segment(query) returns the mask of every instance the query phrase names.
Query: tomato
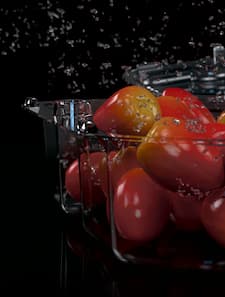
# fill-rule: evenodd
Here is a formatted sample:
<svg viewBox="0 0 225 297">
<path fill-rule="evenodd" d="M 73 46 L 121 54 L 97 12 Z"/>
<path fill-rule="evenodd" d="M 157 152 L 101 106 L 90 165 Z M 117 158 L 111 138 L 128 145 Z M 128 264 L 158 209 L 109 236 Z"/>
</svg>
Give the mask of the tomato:
<svg viewBox="0 0 225 297">
<path fill-rule="evenodd" d="M 169 219 L 170 207 L 170 203 L 163 189 L 146 174 L 142 168 L 135 168 L 126 172 L 120 179 L 117 184 L 115 191 L 113 207 L 116 228 L 122 238 L 130 240 L 141 241 L 145 241 L 152 240 L 159 236 L 165 227 Z"/>
<path fill-rule="evenodd" d="M 204 198 L 205 192 L 221 187 L 224 182 L 224 178 L 223 157 L 218 147 L 208 144 L 207 146 L 207 140 L 209 136 L 204 125 L 191 120 L 183 120 L 170 117 L 165 117 L 154 123 L 152 128 L 137 149 L 137 158 L 140 163 L 146 172 L 158 182 L 169 189 L 186 195 L 196 196 L 199 199 Z M 206 141 L 202 140 L 206 138 Z"/>
<path fill-rule="evenodd" d="M 79 167 L 79 163 L 78 159 L 76 159 L 70 164 L 65 173 L 65 187 L 69 195 L 76 201 L 80 201 L 80 186 Z"/>
<path fill-rule="evenodd" d="M 113 151 L 108 155 L 108 161 L 105 156 L 101 163 L 101 182 L 102 188 L 107 197 L 108 195 L 108 183 L 107 179 L 111 179 L 111 189 L 113 192 L 116 186 L 117 182 L 124 173 L 133 168 L 140 167 L 140 165 L 138 161 L 137 160 L 136 151 L 136 147 L 134 146 L 128 146 L 122 148 L 118 151 Z M 107 160 L 108 162 L 108 166 L 109 174 L 107 177 Z"/>
<path fill-rule="evenodd" d="M 111 176 L 113 189 L 116 187 L 117 183 L 121 176 L 129 170 L 131 169 L 140 167 L 140 163 L 137 161 L 137 157 L 136 154 L 137 148 L 133 146 L 127 146 L 129 147 L 122 148 L 113 158 L 111 164 Z"/>
<path fill-rule="evenodd" d="M 93 119 L 94 123 L 96 124 L 97 128 L 109 134 L 136 135 L 145 135 L 157 118 L 158 119 L 160 116 L 160 108 L 156 98 L 152 93 L 145 88 L 140 86 L 127 86 L 117 91 L 111 96 L 98 108 L 94 114 Z"/>
<path fill-rule="evenodd" d="M 109 154 L 108 159 L 108 165 L 109 172 L 110 170 L 108 177 L 105 169 L 104 176 L 101 173 L 101 180 L 102 188 L 105 194 L 108 199 L 107 200 L 106 210 L 108 221 L 110 221 L 109 216 L 109 191 L 108 182 L 107 178 L 112 180 L 111 181 L 111 187 L 112 195 L 113 195 L 118 181 L 121 177 L 124 174 L 131 169 L 135 168 L 139 168 L 140 166 L 139 162 L 137 161 L 136 152 L 136 147 L 132 146 L 127 146 L 129 147 L 124 147 L 120 150 L 117 152 L 114 151 Z M 104 158 L 102 163 L 106 163 L 106 158 Z M 107 166 L 106 164 L 103 166 Z M 103 173 L 103 171 L 100 172 Z"/>
<path fill-rule="evenodd" d="M 79 171 L 79 161 L 75 160 L 67 169 L 65 175 L 65 187 L 67 191 L 74 200 L 80 201 L 81 197 L 81 187 L 83 188 L 85 201 L 88 203 L 100 203 L 106 199 L 101 189 L 100 183 L 100 179 L 99 166 L 101 161 L 104 156 L 104 152 L 93 152 L 89 154 L 83 153 L 80 157 L 80 174 Z M 80 175 L 82 179 L 80 183 Z"/>
<path fill-rule="evenodd" d="M 206 125 L 206 127 L 209 137 L 209 139 L 215 140 L 214 145 L 217 145 L 220 150 L 222 155 L 223 155 L 225 162 L 225 125 L 219 122 L 215 122 L 217 123 L 210 123 Z"/>
<path fill-rule="evenodd" d="M 158 98 L 158 102 L 160 106 L 161 114 L 162 117 L 172 116 L 172 117 L 184 119 L 189 119 L 193 118 L 193 115 L 189 108 L 182 101 L 179 97 L 169 96 L 164 96 L 159 96 Z"/>
<path fill-rule="evenodd" d="M 189 109 L 193 117 L 205 124 L 212 122 L 215 122 L 216 120 L 213 115 L 210 111 L 203 103 L 199 98 L 188 91 L 184 89 L 176 87 L 170 87 L 172 88 L 167 88 L 163 91 L 162 95 L 165 96 L 171 96 L 179 98 Z"/>
<path fill-rule="evenodd" d="M 179 230 L 190 231 L 197 231 L 201 229 L 202 229 L 201 214 L 201 209 L 203 200 L 201 199 L 196 199 L 196 197 L 190 196 L 183 196 L 178 194 L 180 193 L 171 193 L 169 196 L 171 200 L 172 210 L 171 215 L 172 219 L 176 226 Z"/>
<path fill-rule="evenodd" d="M 220 191 L 216 194 L 211 195 L 204 200 L 203 203 L 201 213 L 201 218 L 204 226 L 207 231 L 211 237 L 224 247 L 225 247 L 225 193 Z"/>
<path fill-rule="evenodd" d="M 217 121 L 218 122 L 224 124 L 225 124 L 225 111 L 222 111 L 224 112 L 220 112 L 222 113 L 218 116 Z"/>
<path fill-rule="evenodd" d="M 99 166 L 99 170 L 100 182 L 101 188 L 107 198 L 109 195 L 109 183 L 110 173 L 109 173 L 112 161 L 112 160 L 114 157 L 118 152 L 119 151 L 111 151 L 103 157 L 101 161 Z"/>
</svg>

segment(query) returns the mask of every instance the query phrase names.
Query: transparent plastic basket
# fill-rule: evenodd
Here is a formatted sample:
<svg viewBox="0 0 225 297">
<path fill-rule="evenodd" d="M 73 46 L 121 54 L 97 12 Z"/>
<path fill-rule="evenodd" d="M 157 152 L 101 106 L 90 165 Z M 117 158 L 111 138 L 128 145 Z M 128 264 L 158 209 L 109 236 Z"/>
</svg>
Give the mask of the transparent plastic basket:
<svg viewBox="0 0 225 297">
<path fill-rule="evenodd" d="M 114 156 L 114 152 L 124 151 L 128 148 L 136 149 L 143 142 L 144 137 L 125 135 L 116 135 L 110 136 L 105 134 L 101 131 L 96 130 L 95 133 L 84 131 L 77 136 L 79 153 L 83 225 L 86 232 L 98 240 L 105 246 L 112 250 L 117 259 L 123 262 L 139 264 L 148 264 L 173 268 L 198 269 L 225 271 L 225 249 L 216 243 L 208 234 L 204 228 L 194 232 L 188 232 L 180 229 L 174 224 L 173 219 L 169 220 L 166 226 L 161 233 L 152 240 L 133 240 L 127 239 L 122 233 L 116 222 L 115 213 L 115 190 L 114 177 L 112 171 L 112 162 L 120 162 L 120 157 L 112 159 L 111 154 Z M 206 152 L 212 149 L 222 150 L 224 155 L 225 145 L 225 139 L 214 140 L 197 138 L 193 139 L 168 139 L 164 138 L 163 140 L 153 139 L 156 143 L 162 141 L 165 146 L 174 144 L 186 147 L 194 144 L 196 150 L 200 152 L 203 148 Z M 195 159 L 190 158 L 189 163 L 189 167 L 193 169 L 192 174 L 192 180 L 198 179 L 200 168 Z M 99 172 L 99 168 L 96 169 L 94 154 L 100 153 L 102 159 Z M 222 103 L 216 105 L 214 114 L 219 114 L 224 108 L 224 100 Z M 93 113 L 97 106 L 102 104 L 102 100 L 90 100 L 89 103 L 94 106 Z M 179 176 L 173 176 L 173 168 L 171 168 L 171 175 L 172 182 L 179 179 Z M 208 175 L 212 174 L 213 170 L 209 169 Z M 224 189 L 224 185 L 220 189 L 223 194 Z M 132 228 L 135 225 L 130 221 Z M 183 191 L 179 189 L 179 193 Z"/>
</svg>

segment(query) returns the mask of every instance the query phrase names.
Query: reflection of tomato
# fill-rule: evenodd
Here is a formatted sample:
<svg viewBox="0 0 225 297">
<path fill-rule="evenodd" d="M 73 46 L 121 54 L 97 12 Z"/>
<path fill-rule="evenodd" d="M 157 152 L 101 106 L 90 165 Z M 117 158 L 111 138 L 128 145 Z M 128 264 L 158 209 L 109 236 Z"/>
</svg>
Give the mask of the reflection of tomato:
<svg viewBox="0 0 225 297">
<path fill-rule="evenodd" d="M 156 183 L 140 168 L 134 168 L 124 174 L 118 182 L 115 190 L 114 201 L 114 207 L 115 225 L 121 237 L 131 240 L 142 241 L 151 240 L 157 237 L 162 231 L 167 223 L 169 218 L 170 208 L 169 200 L 165 194 L 164 190 Z"/>
<path fill-rule="evenodd" d="M 220 112 L 222 113 L 218 116 L 217 121 L 218 122 L 224 124 L 225 124 L 225 111 L 222 111 L 224 112 Z"/>
<path fill-rule="evenodd" d="M 223 157 L 219 149 L 215 146 L 206 145 L 208 143 L 200 140 L 208 137 L 206 132 L 205 125 L 189 121 L 180 120 L 169 117 L 165 117 L 155 123 L 152 128 L 137 149 L 137 158 L 146 172 L 160 183 L 170 189 L 185 194 L 197 196 L 198 199 L 204 197 L 204 192 L 223 186 L 224 179 Z M 198 141 L 193 141 L 193 139 L 201 139 Z"/>
<path fill-rule="evenodd" d="M 221 193 L 214 194 L 206 198 L 203 202 L 203 204 L 201 214 L 202 221 L 204 226 L 210 235 L 219 243 L 223 246 L 225 247 L 225 193 L 223 192 L 219 192 Z"/>
<path fill-rule="evenodd" d="M 185 105 L 180 98 L 172 96 L 161 96 L 157 98 L 160 106 L 161 114 L 162 118 L 163 117 L 171 116 L 180 119 L 189 119 L 193 118 L 193 115 L 188 107 L 188 106 Z"/>
<path fill-rule="evenodd" d="M 99 166 L 101 161 L 104 156 L 104 152 L 94 152 L 89 154 L 83 153 L 80 157 L 80 165 L 81 175 L 82 179 L 81 186 L 84 192 L 84 196 L 87 200 L 93 199 L 93 202 L 97 203 L 101 202 L 105 200 L 104 195 L 101 189 L 100 185 Z M 67 191 L 76 201 L 80 201 L 80 178 L 78 160 L 76 160 L 67 168 L 65 176 L 65 186 Z"/>
<path fill-rule="evenodd" d="M 144 135 L 146 134 L 156 119 L 158 119 L 160 115 L 160 110 L 159 105 L 155 96 L 149 91 L 145 88 L 140 86 L 128 86 L 121 89 L 116 92 L 105 101 L 96 111 L 93 118 L 95 125 L 96 123 L 97 128 L 101 130 L 111 134 Z"/>
<path fill-rule="evenodd" d="M 195 96 L 191 93 L 181 88 L 172 87 L 170 88 L 166 88 L 163 92 L 162 96 L 171 96 L 179 98 L 189 109 L 189 110 L 193 117 L 199 120 L 203 123 L 205 124 L 216 121 L 213 115 L 210 111 L 197 96 Z"/>
<path fill-rule="evenodd" d="M 201 218 L 200 214 L 201 212 L 202 200 L 199 200 L 195 198 L 197 197 L 185 196 L 180 195 L 177 193 L 171 193 L 169 196 L 171 200 L 172 208 L 172 219 L 177 227 L 178 229 L 186 231 L 193 231 L 198 230 L 202 228 Z"/>
</svg>

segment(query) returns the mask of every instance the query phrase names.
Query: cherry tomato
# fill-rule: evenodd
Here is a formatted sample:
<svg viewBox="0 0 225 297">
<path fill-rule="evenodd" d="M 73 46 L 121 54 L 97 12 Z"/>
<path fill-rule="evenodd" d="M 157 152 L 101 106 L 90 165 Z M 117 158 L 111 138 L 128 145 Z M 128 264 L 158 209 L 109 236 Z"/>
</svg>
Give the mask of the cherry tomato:
<svg viewBox="0 0 225 297">
<path fill-rule="evenodd" d="M 207 231 L 212 237 L 214 239 L 220 244 L 224 247 L 225 247 L 225 194 L 223 190 L 223 192 L 219 191 L 218 193 L 211 195 L 204 200 L 203 203 L 201 213 L 201 218 L 204 226 Z"/>
<path fill-rule="evenodd" d="M 171 96 L 179 98 L 189 109 L 193 117 L 199 120 L 203 123 L 206 124 L 211 122 L 215 122 L 216 120 L 213 115 L 210 111 L 203 103 L 199 98 L 188 91 L 184 89 L 176 87 L 170 87 L 172 88 L 167 88 L 163 91 L 162 95 L 165 96 Z"/>
<path fill-rule="evenodd" d="M 169 219 L 170 207 L 170 203 L 163 189 L 146 174 L 142 168 L 135 168 L 126 172 L 120 179 L 115 190 L 114 201 L 114 215 L 116 227 L 121 237 L 129 240 L 142 241 L 152 240 L 159 236 L 165 227 Z"/>
<path fill-rule="evenodd" d="M 140 163 L 146 172 L 158 182 L 169 189 L 180 193 L 195 196 L 199 199 L 205 197 L 205 192 L 221 187 L 224 183 L 224 178 L 223 157 L 218 147 L 207 144 L 208 135 L 204 124 L 200 124 L 192 121 L 177 119 L 170 117 L 165 117 L 154 123 L 152 128 L 137 149 L 137 158 Z M 206 139 L 205 141 L 200 139 Z"/>
<path fill-rule="evenodd" d="M 101 189 L 100 182 L 99 166 L 101 161 L 104 156 L 104 152 L 94 152 L 89 154 L 83 153 L 80 157 L 80 168 L 81 172 L 79 174 L 79 161 L 75 160 L 67 169 L 65 175 L 65 187 L 67 191 L 76 201 L 80 201 L 81 191 L 81 187 L 83 188 L 85 201 L 88 203 L 100 203 L 106 199 Z M 82 179 L 80 183 L 80 175 Z"/>
<path fill-rule="evenodd" d="M 157 118 L 158 119 L 160 116 L 160 108 L 156 98 L 152 93 L 145 88 L 140 86 L 128 86 L 121 89 L 116 92 L 105 101 L 96 111 L 93 118 L 95 125 L 96 123 L 97 128 L 109 134 L 136 135 L 145 135 Z"/>
<path fill-rule="evenodd" d="M 179 97 L 170 96 L 166 96 L 164 95 L 157 98 L 160 106 L 161 114 L 162 117 L 172 116 L 173 117 L 183 119 L 190 119 L 194 118 L 192 113 L 190 110 Z"/>
<path fill-rule="evenodd" d="M 219 123 L 225 124 L 225 109 L 222 113 L 221 111 L 221 114 L 218 116 L 217 121 Z"/>
</svg>

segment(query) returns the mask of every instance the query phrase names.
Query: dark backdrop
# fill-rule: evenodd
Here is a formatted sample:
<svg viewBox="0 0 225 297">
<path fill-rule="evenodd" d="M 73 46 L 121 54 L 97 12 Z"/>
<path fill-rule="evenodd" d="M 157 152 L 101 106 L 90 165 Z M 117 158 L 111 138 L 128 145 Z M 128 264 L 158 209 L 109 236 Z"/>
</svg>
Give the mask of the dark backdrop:
<svg viewBox="0 0 225 297">
<path fill-rule="evenodd" d="M 133 67 L 140 62 L 167 59 L 172 62 L 178 59 L 193 59 L 211 53 L 210 43 L 224 43 L 225 21 L 225 9 L 222 1 L 212 0 L 201 1 L 177 0 L 172 1 L 158 0 L 141 0 L 137 1 L 121 0 L 109 0 L 105 1 L 93 0 L 59 1 L 48 0 L 30 1 L 16 1 L 16 4 L 10 5 L 10 1 L 1 1 L 2 5 L 0 9 L 0 35 L 1 45 L 0 50 L 1 60 L 9 62 L 7 81 L 10 81 L 10 89 L 18 94 L 41 95 L 52 99 L 60 96 L 75 97 L 105 97 L 125 84 L 122 78 L 124 67 L 128 65 Z"/>
</svg>

